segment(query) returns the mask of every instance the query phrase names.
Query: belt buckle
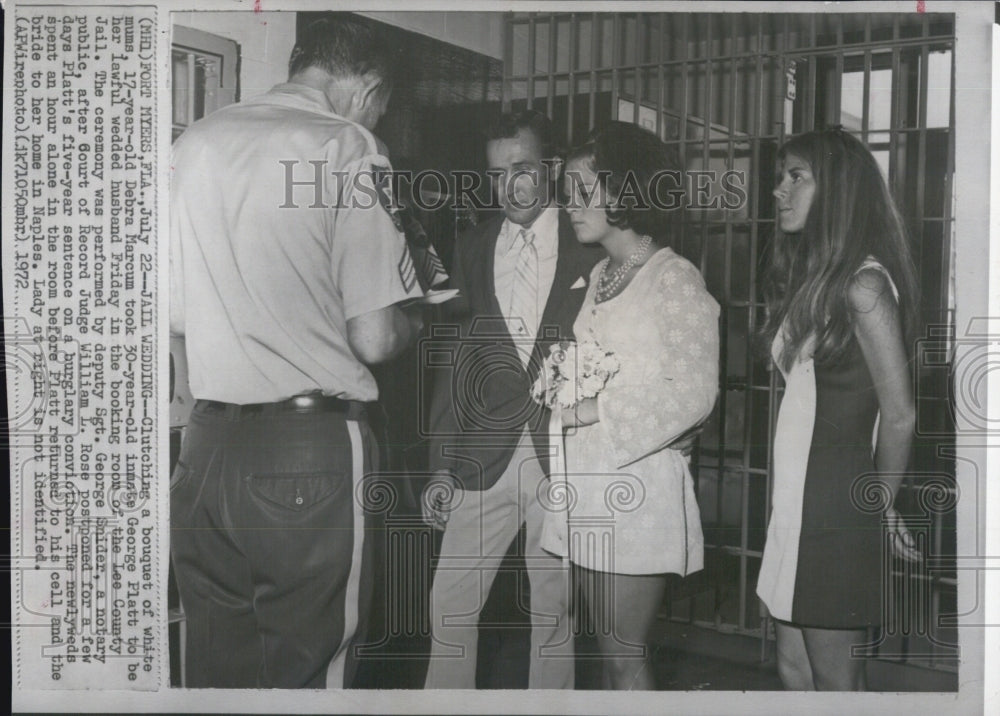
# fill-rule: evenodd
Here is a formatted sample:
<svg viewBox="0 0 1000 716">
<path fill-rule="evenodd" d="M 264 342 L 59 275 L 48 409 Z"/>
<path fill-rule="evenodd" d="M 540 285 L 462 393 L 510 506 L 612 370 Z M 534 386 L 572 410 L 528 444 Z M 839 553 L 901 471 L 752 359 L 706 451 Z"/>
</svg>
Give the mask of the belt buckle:
<svg viewBox="0 0 1000 716">
<path fill-rule="evenodd" d="M 315 408 L 317 404 L 317 396 L 305 394 L 307 395 L 299 395 L 295 396 L 290 399 L 291 405 L 294 409 L 303 411 Z"/>
</svg>

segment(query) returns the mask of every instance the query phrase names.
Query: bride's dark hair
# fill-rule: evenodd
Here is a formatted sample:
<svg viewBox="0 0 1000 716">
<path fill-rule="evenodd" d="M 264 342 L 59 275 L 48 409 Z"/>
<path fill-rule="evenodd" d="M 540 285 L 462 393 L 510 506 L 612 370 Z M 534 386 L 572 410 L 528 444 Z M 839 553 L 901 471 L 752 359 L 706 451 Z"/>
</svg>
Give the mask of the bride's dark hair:
<svg viewBox="0 0 1000 716">
<path fill-rule="evenodd" d="M 675 151 L 659 139 L 653 132 L 627 122 L 611 121 L 592 130 L 586 142 L 570 151 L 565 164 L 578 160 L 584 162 L 597 176 L 597 181 L 603 185 L 608 203 L 605 209 L 609 225 L 623 229 L 632 229 L 638 233 L 648 235 L 660 245 L 677 226 L 683 204 L 683 173 Z M 571 170 L 563 170 L 563 184 L 579 180 Z"/>
<path fill-rule="evenodd" d="M 852 321 L 847 296 L 848 287 L 866 258 L 871 256 L 885 267 L 899 291 L 899 306 L 908 353 L 914 329 L 915 277 L 905 226 L 872 153 L 856 138 L 838 128 L 799 134 L 781 147 L 778 154 L 779 163 L 792 155 L 808 164 L 817 186 L 804 228 L 795 234 L 785 234 L 776 228 L 771 258 L 765 279 L 765 296 L 769 315 L 762 331 L 763 342 L 768 347 L 784 321 L 786 326 L 786 342 L 778 362 L 787 370 L 811 334 L 816 336 L 814 359 L 819 364 L 834 364 L 846 355 L 852 335 Z"/>
</svg>

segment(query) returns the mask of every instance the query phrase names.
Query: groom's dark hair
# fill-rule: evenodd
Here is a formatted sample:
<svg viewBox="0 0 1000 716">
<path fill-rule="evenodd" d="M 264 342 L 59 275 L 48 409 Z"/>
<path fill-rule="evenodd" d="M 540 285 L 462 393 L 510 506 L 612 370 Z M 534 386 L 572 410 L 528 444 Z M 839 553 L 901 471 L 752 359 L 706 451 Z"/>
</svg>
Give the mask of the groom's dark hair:
<svg viewBox="0 0 1000 716">
<path fill-rule="evenodd" d="M 560 149 L 555 142 L 552 123 L 546 115 L 534 110 L 525 110 L 520 112 L 503 114 L 488 125 L 485 134 L 485 141 L 515 138 L 519 132 L 525 130 L 531 132 L 539 142 L 541 146 L 543 159 L 549 159 L 560 155 Z"/>
</svg>

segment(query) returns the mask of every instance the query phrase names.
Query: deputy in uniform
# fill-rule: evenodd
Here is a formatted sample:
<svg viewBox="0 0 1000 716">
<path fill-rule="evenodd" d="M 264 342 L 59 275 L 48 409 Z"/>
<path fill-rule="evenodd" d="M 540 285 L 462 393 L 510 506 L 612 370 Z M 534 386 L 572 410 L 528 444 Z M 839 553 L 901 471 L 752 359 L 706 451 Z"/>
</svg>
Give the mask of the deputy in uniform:
<svg viewBox="0 0 1000 716">
<path fill-rule="evenodd" d="M 190 127 L 174 146 L 171 183 L 171 330 L 185 337 L 194 408 L 171 484 L 172 555 L 187 626 L 186 670 L 188 687 L 349 687 L 355 667 L 350 646 L 363 634 L 376 561 L 370 532 L 375 514 L 364 513 L 365 475 L 373 472 L 376 450 L 365 407 L 379 395 L 368 365 L 384 361 L 402 352 L 421 329 L 419 310 L 410 301 L 423 296 L 401 231 L 393 217 L 386 174 L 390 166 L 371 131 L 386 108 L 392 82 L 386 46 L 370 27 L 353 19 L 324 19 L 306 29 L 290 56 L 289 81 L 260 96 L 218 111 Z"/>
</svg>

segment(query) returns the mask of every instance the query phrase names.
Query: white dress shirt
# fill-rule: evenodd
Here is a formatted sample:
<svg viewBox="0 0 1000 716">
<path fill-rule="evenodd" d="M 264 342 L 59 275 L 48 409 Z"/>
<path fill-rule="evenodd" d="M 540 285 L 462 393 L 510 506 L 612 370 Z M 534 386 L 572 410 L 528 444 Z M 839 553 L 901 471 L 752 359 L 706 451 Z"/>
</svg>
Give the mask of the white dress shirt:
<svg viewBox="0 0 1000 716">
<path fill-rule="evenodd" d="M 537 315 L 534 325 L 526 325 L 524 333 L 518 330 L 524 323 L 505 315 L 508 328 L 518 345 L 523 345 L 522 358 L 526 361 L 536 337 L 540 320 L 554 280 L 558 255 L 559 207 L 551 207 L 543 210 L 528 229 L 534 233 L 534 243 L 538 258 Z M 519 235 L 523 227 L 504 219 L 496 242 L 494 268 L 495 294 L 502 311 L 506 312 L 511 303 L 515 282 L 517 261 L 523 241 Z"/>
</svg>

